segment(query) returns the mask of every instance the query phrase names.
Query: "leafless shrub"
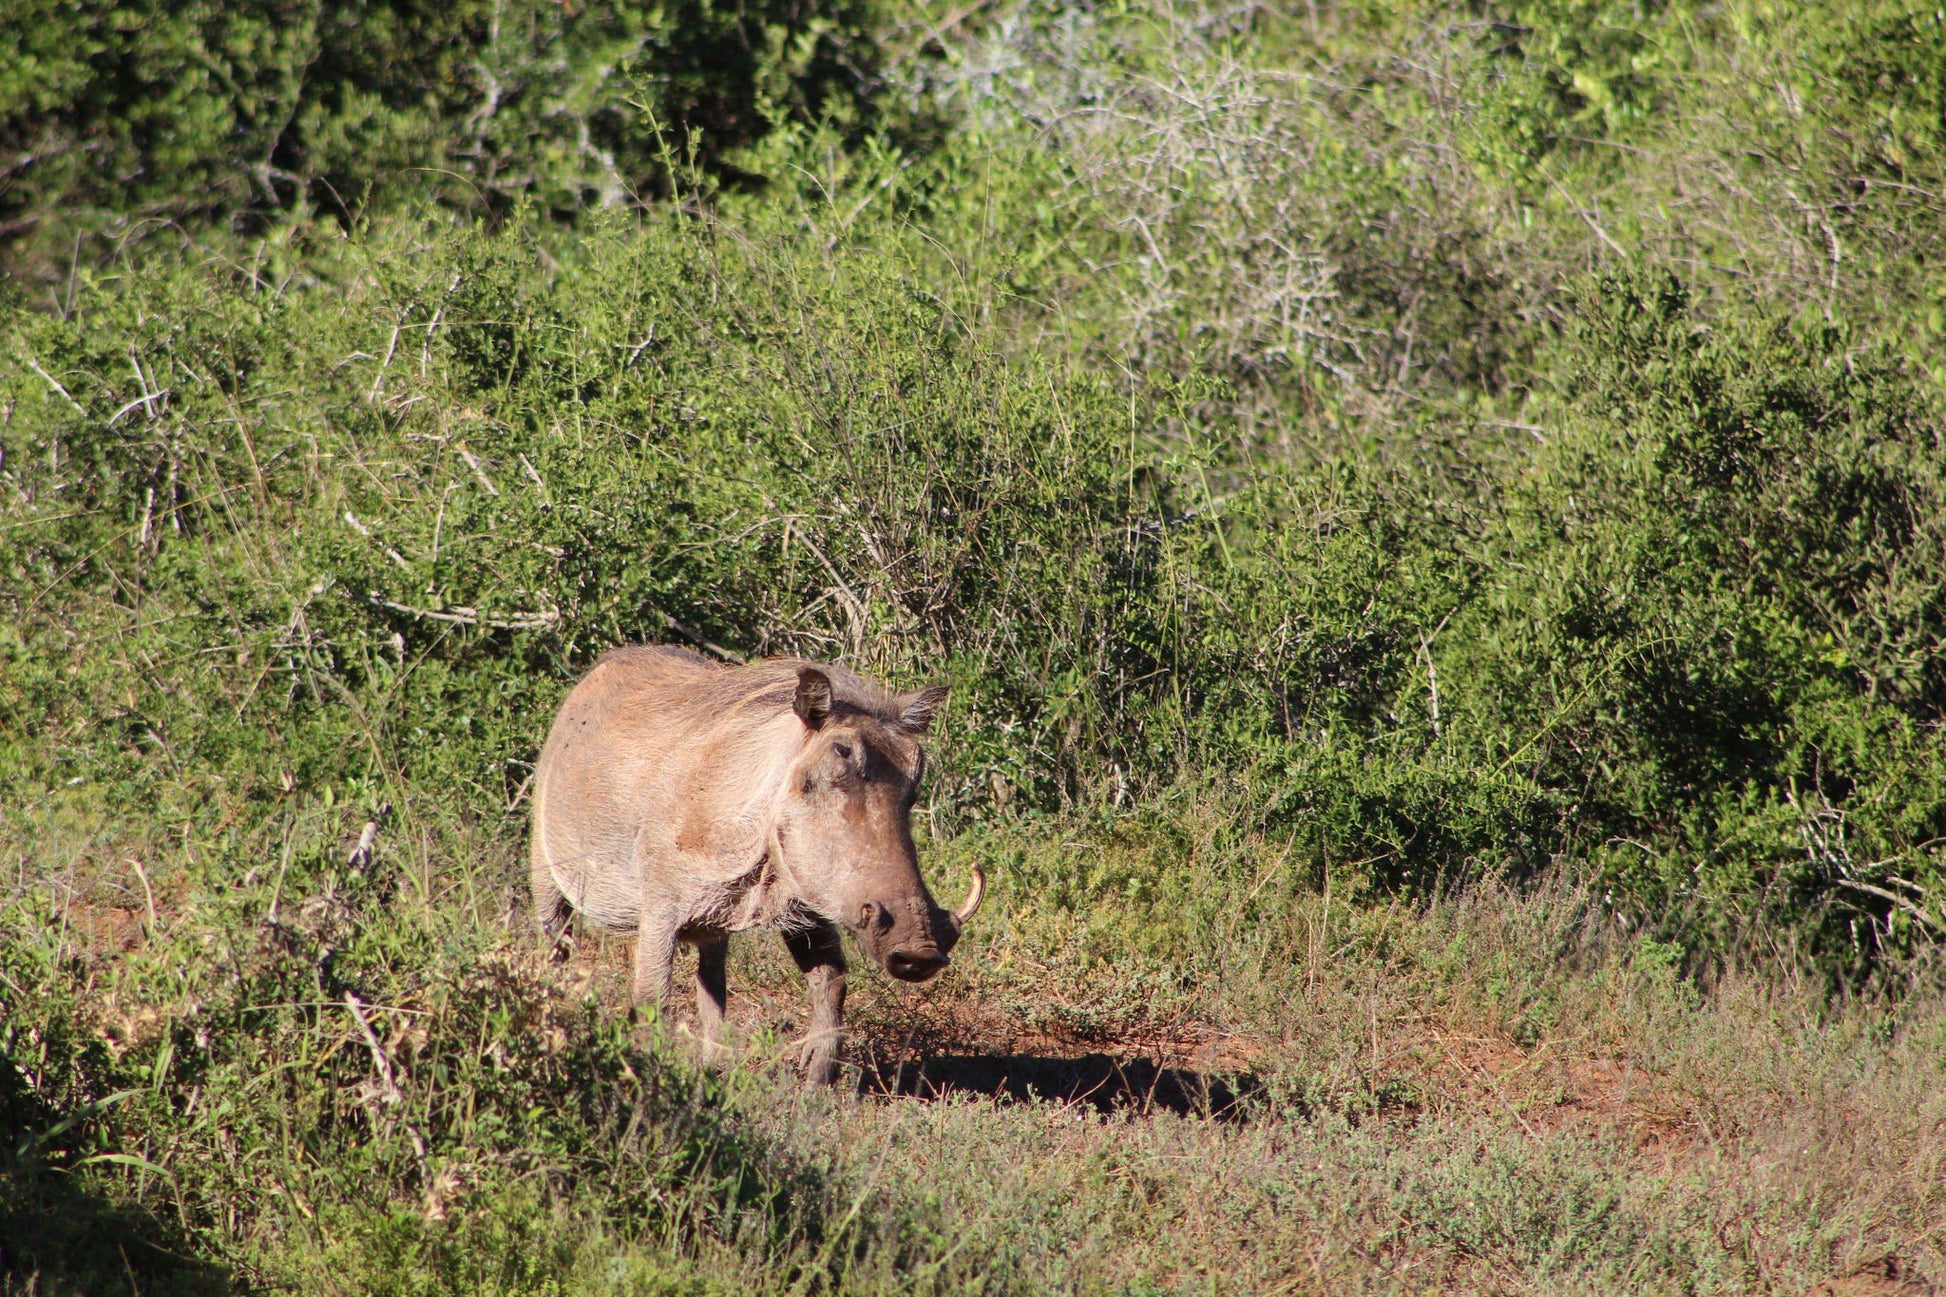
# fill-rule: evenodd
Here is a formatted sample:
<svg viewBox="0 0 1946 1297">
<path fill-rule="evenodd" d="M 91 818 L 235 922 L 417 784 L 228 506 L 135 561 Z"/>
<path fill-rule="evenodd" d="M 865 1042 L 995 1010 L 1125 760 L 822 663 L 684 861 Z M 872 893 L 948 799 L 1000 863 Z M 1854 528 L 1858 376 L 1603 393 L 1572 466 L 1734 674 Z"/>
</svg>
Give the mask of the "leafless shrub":
<svg viewBox="0 0 1946 1297">
<path fill-rule="evenodd" d="M 996 19 L 942 78 L 941 92 L 985 130 L 1031 129 L 1060 160 L 1069 177 L 1067 194 L 1096 234 L 1079 281 L 1113 297 L 1112 312 L 1094 304 L 1132 360 L 1143 363 L 1174 354 L 1187 343 L 1243 368 L 1276 369 L 1308 355 L 1332 364 L 1350 348 L 1335 310 L 1334 269 L 1318 238 L 1319 214 L 1303 183 L 1314 154 L 1306 79 L 1249 64 L 1228 45 L 1247 11 L 1211 8 L 1166 9 L 1147 31 L 1079 10 L 1044 19 L 1022 7 Z"/>
<path fill-rule="evenodd" d="M 1432 391 L 1501 386 L 1520 331 L 1547 313 L 1549 296 L 1571 265 L 1521 227 L 1517 204 L 1490 190 L 1458 144 L 1472 105 L 1466 67 L 1480 55 L 1440 22 L 1425 27 L 1414 45 L 1372 67 L 1340 68 L 1262 53 L 1259 29 L 1271 18 L 1256 5 L 1184 4 L 1135 18 L 1072 10 L 1049 14 L 1017 2 L 954 47 L 925 90 L 992 139 L 1031 137 L 1058 174 L 1051 196 L 1068 219 L 1066 258 L 1077 267 L 1048 292 L 1057 305 L 1040 327 L 1134 367 L 1210 368 L 1234 380 L 1243 398 L 1232 413 L 1281 442 L 1292 436 L 1290 414 L 1334 404 L 1356 419 L 1390 422 Z M 1421 109 L 1403 130 L 1358 84 L 1376 75 Z"/>
</svg>

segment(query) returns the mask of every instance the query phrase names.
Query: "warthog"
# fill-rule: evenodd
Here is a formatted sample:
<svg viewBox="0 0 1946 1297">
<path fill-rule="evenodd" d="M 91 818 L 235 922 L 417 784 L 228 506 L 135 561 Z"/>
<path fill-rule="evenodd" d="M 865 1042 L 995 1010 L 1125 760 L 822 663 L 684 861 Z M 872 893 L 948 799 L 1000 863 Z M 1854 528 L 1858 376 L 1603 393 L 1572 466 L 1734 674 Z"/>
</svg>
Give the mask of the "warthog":
<svg viewBox="0 0 1946 1297">
<path fill-rule="evenodd" d="M 782 658 L 729 669 L 681 649 L 630 647 L 606 654 L 565 698 L 540 757 L 534 778 L 531 873 L 536 917 L 548 941 L 558 941 L 572 909 L 605 931 L 635 933 L 634 997 L 668 1007 L 676 942 L 697 946 L 696 992 L 706 1058 L 718 1059 L 726 996 L 725 959 L 728 934 L 762 926 L 778 928 L 809 985 L 813 1013 L 803 1061 L 813 1084 L 835 1078 L 847 971 L 838 929 L 847 927 L 894 978 L 920 983 L 937 974 L 983 897 L 984 877 L 976 868 L 966 903 L 950 913 L 935 905 L 919 871 L 908 820 L 925 762 L 920 742 L 947 697 L 943 686 L 898 696 L 847 669 Z"/>
</svg>

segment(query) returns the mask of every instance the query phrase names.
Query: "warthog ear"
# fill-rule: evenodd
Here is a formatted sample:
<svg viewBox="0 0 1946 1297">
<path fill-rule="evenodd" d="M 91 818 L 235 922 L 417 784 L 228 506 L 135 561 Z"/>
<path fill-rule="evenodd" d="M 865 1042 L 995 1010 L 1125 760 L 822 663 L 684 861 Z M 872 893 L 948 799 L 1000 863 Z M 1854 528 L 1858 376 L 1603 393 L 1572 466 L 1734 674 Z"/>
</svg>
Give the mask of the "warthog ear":
<svg viewBox="0 0 1946 1297">
<path fill-rule="evenodd" d="M 831 710 L 831 684 L 825 673 L 810 665 L 799 668 L 798 682 L 793 704 L 794 710 L 808 728 L 815 731 L 821 728 L 829 718 Z"/>
<path fill-rule="evenodd" d="M 902 727 L 916 733 L 925 734 L 945 704 L 950 690 L 944 685 L 928 687 L 901 699 L 901 713 L 898 721 Z"/>
</svg>

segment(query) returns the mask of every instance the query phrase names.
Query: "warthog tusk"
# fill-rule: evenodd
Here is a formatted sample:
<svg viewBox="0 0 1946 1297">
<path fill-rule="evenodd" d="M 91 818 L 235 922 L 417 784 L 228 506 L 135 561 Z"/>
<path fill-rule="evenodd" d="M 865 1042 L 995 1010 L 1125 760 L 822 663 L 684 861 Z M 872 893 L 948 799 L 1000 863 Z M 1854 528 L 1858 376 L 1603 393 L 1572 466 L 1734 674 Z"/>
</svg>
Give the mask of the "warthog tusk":
<svg viewBox="0 0 1946 1297">
<path fill-rule="evenodd" d="M 951 913 L 956 926 L 962 926 L 974 916 L 980 907 L 984 894 L 986 881 L 982 870 L 976 866 L 972 868 L 972 882 L 966 899 L 958 909 Z"/>
</svg>

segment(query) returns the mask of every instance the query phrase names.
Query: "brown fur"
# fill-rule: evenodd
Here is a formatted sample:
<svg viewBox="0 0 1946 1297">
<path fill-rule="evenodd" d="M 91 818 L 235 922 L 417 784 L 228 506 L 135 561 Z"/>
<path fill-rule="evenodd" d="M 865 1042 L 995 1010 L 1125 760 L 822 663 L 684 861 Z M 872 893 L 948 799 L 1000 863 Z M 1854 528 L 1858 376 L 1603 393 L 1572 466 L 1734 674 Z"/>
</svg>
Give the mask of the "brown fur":
<svg viewBox="0 0 1946 1297">
<path fill-rule="evenodd" d="M 698 946 L 697 994 L 707 1054 L 717 1053 L 724 1007 L 723 956 L 728 934 L 756 927 L 778 927 L 810 983 L 814 1017 L 805 1055 L 813 1080 L 831 1079 L 842 1019 L 845 967 L 838 929 L 844 926 L 895 976 L 921 982 L 946 964 L 962 918 L 936 907 L 920 875 L 909 827 L 909 805 L 924 764 L 920 741 L 945 696 L 943 688 L 899 696 L 844 668 L 784 658 L 728 669 L 681 649 L 630 647 L 606 654 L 569 694 L 557 715 L 536 769 L 531 858 L 535 914 L 549 940 L 558 939 L 570 910 L 608 931 L 635 933 L 635 997 L 667 1005 L 676 942 Z"/>
</svg>

